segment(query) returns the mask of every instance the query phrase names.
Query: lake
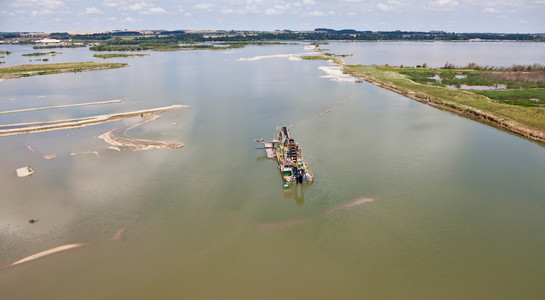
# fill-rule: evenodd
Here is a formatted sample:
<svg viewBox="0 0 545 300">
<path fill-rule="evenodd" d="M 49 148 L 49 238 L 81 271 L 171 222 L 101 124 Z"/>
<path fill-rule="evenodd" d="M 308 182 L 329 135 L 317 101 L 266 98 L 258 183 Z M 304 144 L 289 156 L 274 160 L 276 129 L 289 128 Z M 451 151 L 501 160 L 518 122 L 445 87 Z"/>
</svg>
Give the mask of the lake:
<svg viewBox="0 0 545 300">
<path fill-rule="evenodd" d="M 314 299 L 405 298 L 428 299 L 541 299 L 545 294 L 545 184 L 545 146 L 449 112 L 438 110 L 368 83 L 324 78 L 326 62 L 291 60 L 287 54 L 312 53 L 301 44 L 291 45 L 252 46 L 224 51 L 144 52 L 150 56 L 106 60 L 130 64 L 121 69 L 11 79 L 0 82 L 0 111 L 121 99 L 121 103 L 0 115 L 0 124 L 67 119 L 181 104 L 191 107 L 161 113 L 160 118 L 127 131 L 128 136 L 141 139 L 178 141 L 186 145 L 176 150 L 116 151 L 97 136 L 116 128 L 126 128 L 141 121 L 137 118 L 76 129 L 0 137 L 0 250 L 1 267 L 34 254 L 66 244 L 84 243 L 79 247 L 10 267 L 0 268 L 0 299 L 129 299 Z M 352 64 L 442 65 L 447 61 L 461 66 L 471 62 L 494 65 L 545 63 L 545 43 L 450 43 L 390 42 L 352 43 L 334 42 L 321 46 L 339 54 L 355 54 L 345 60 Z M 291 130 L 316 178 L 313 184 L 284 189 L 275 162 L 267 159 L 256 138 L 270 139 L 281 124 L 296 124 Z M 88 49 L 58 49 L 63 53 L 49 58 L 49 63 L 72 61 L 98 61 Z M 20 54 L 36 52 L 29 46 L 0 45 L 0 51 L 12 51 L 2 66 L 31 63 Z M 36 171 L 31 177 L 17 178 L 15 169 L 30 165 Z M 304 120 L 329 110 L 327 114 Z"/>
</svg>

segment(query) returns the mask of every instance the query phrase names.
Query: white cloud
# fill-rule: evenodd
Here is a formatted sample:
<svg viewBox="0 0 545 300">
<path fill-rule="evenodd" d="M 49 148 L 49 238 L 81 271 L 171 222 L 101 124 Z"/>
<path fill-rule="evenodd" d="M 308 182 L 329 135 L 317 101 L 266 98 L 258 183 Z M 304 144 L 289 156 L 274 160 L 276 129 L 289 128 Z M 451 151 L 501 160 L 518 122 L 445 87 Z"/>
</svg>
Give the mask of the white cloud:
<svg viewBox="0 0 545 300">
<path fill-rule="evenodd" d="M 315 5 L 316 3 L 316 1 L 312 0 L 303 0 L 303 4 L 308 5 Z"/>
<path fill-rule="evenodd" d="M 382 11 L 388 11 L 397 10 L 407 5 L 406 3 L 395 0 L 391 0 L 386 3 L 388 4 L 381 3 L 377 4 L 377 9 L 381 10 Z"/>
<path fill-rule="evenodd" d="M 53 11 L 51 10 L 45 9 L 43 9 L 39 11 L 33 11 L 31 12 L 31 16 L 35 17 L 38 16 L 48 15 L 53 13 Z"/>
<path fill-rule="evenodd" d="M 280 10 L 289 10 L 291 8 L 290 4 L 286 4 L 284 5 L 275 5 L 274 8 Z"/>
<path fill-rule="evenodd" d="M 519 20 L 518 22 L 522 24 L 527 24 L 530 23 L 526 20 Z"/>
<path fill-rule="evenodd" d="M 39 6 L 47 8 L 52 9 L 58 8 L 63 6 L 66 4 L 62 1 L 56 0 L 16 0 L 11 3 L 12 8 L 13 7 L 35 7 Z"/>
<path fill-rule="evenodd" d="M 221 9 L 219 12 L 223 14 L 232 14 L 234 12 L 233 9 L 229 8 L 223 8 L 225 9 Z"/>
<path fill-rule="evenodd" d="M 133 22 L 136 20 L 130 17 L 126 17 L 124 20 L 124 21 L 129 22 Z"/>
<path fill-rule="evenodd" d="M 168 12 L 164 9 L 160 7 L 152 7 L 148 9 L 140 12 L 140 14 L 146 15 L 159 14 L 167 13 Z"/>
<path fill-rule="evenodd" d="M 210 10 L 216 6 L 214 4 L 201 2 L 201 3 L 196 4 L 192 6 L 193 8 L 203 10 Z"/>
<path fill-rule="evenodd" d="M 454 10 L 458 7 L 459 3 L 458 1 L 454 0 L 432 0 L 427 7 L 428 9 L 438 11 L 449 11 Z"/>
<path fill-rule="evenodd" d="M 268 8 L 270 9 L 266 9 L 265 12 L 266 15 L 277 15 L 282 14 L 282 11 L 276 10 L 278 9 Z"/>
<path fill-rule="evenodd" d="M 102 11 L 95 7 L 88 7 L 90 8 L 86 8 L 85 11 L 86 14 L 98 14 L 102 13 Z"/>
<path fill-rule="evenodd" d="M 320 16 L 324 16 L 327 14 L 321 11 L 313 11 L 307 14 L 310 16 L 318 17 Z"/>
<path fill-rule="evenodd" d="M 392 7 L 382 3 L 378 3 L 380 4 L 377 4 L 377 8 L 380 10 L 385 11 L 389 11 L 393 8 Z"/>
<path fill-rule="evenodd" d="M 107 7 L 111 7 L 110 8 L 119 6 L 119 1 L 113 0 L 104 0 L 102 4 Z"/>
<path fill-rule="evenodd" d="M 129 6 L 129 9 L 134 11 L 138 11 L 144 9 L 144 5 L 146 4 L 135 3 L 135 4 Z"/>
<path fill-rule="evenodd" d="M 486 7 L 488 8 L 484 8 L 482 11 L 482 12 L 489 13 L 499 13 L 500 11 L 496 9 L 491 7 Z"/>
</svg>

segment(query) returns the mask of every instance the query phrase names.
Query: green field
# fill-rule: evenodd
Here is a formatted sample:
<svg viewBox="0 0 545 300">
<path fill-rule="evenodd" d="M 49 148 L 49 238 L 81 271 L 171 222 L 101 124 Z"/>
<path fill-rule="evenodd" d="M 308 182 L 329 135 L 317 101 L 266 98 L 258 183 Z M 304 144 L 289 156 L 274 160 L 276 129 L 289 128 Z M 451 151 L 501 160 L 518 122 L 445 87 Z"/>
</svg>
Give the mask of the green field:
<svg viewBox="0 0 545 300">
<path fill-rule="evenodd" d="M 95 70 L 99 70 L 119 68 L 127 66 L 127 64 L 121 63 L 108 63 L 86 62 L 78 62 L 76 63 L 68 63 L 46 64 L 18 65 L 20 66 L 4 67 L 0 68 L 0 79 L 6 79 L 24 77 L 42 75 L 71 72 L 79 72 Z"/>
<path fill-rule="evenodd" d="M 386 88 L 411 98 L 437 107 L 453 111 L 465 115 L 476 117 L 486 122 L 540 141 L 545 143 L 545 108 L 543 104 L 543 89 L 532 89 L 492 91 L 457 90 L 431 84 L 426 80 L 422 80 L 418 78 L 427 78 L 427 75 L 448 72 L 465 72 L 467 71 L 447 71 L 432 69 L 421 69 L 413 68 L 409 69 L 394 67 L 352 65 L 344 67 L 346 72 L 382 87 Z M 526 105 L 526 100 L 535 102 L 533 106 Z M 517 98 L 517 101 L 507 100 Z M 468 70 L 467 72 L 478 72 Z"/>
<path fill-rule="evenodd" d="M 30 53 L 26 54 L 22 54 L 22 56 L 38 56 L 53 55 L 53 56 L 58 54 L 62 54 L 61 53 L 53 51 L 49 52 L 46 52 L 48 53 L 42 52 Z"/>
<path fill-rule="evenodd" d="M 93 57 L 106 59 L 110 58 L 129 57 L 138 57 L 149 56 L 149 54 L 135 54 L 117 53 L 110 53 L 108 54 L 94 54 Z"/>
</svg>

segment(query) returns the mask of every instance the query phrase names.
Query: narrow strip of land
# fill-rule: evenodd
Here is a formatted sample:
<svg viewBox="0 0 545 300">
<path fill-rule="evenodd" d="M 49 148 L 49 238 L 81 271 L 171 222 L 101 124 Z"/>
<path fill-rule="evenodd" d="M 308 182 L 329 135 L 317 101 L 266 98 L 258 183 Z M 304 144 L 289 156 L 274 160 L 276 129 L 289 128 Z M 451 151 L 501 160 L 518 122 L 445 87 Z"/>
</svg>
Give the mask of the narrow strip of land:
<svg viewBox="0 0 545 300">
<path fill-rule="evenodd" d="M 165 112 L 171 110 L 188 107 L 187 105 L 171 105 L 171 106 L 128 112 L 110 114 L 87 117 L 83 118 L 73 119 L 59 120 L 53 123 L 45 124 L 43 125 L 19 127 L 21 124 L 11 124 L 11 126 L 16 128 L 0 129 L 0 136 L 5 136 L 41 132 L 59 130 L 95 125 L 118 120 L 151 114 Z"/>
<path fill-rule="evenodd" d="M 38 259 L 39 258 L 53 254 L 59 252 L 79 247 L 86 245 L 83 243 L 76 243 L 74 244 L 70 244 L 64 245 L 51 249 L 32 255 L 15 262 L 7 266 L 8 267 L 14 266 L 22 263 Z"/>
<path fill-rule="evenodd" d="M 78 62 L 74 63 L 66 63 L 44 64 L 34 64 L 5 67 L 0 68 L 0 79 L 10 79 L 24 77 L 71 72 L 78 72 L 98 70 L 112 69 L 125 67 L 129 64 L 123 63 L 109 63 L 87 62 Z"/>
<path fill-rule="evenodd" d="M 33 111 L 45 110 L 54 109 L 66 108 L 75 107 L 86 106 L 99 105 L 106 104 L 119 103 L 123 101 L 121 100 L 110 100 L 108 101 L 93 102 L 85 103 L 74 104 L 64 105 L 52 106 L 46 107 L 30 108 L 14 110 L 6 111 L 0 111 L 0 114 L 4 114 L 17 113 Z"/>
<path fill-rule="evenodd" d="M 490 98 L 471 91 L 450 89 L 445 87 L 418 83 L 410 79 L 405 75 L 400 73 L 401 68 L 356 65 L 344 66 L 344 71 L 356 77 L 410 98 L 435 107 L 478 119 L 486 123 L 523 136 L 529 139 L 545 144 L 545 107 L 536 106 L 530 107 L 495 102 Z"/>
</svg>

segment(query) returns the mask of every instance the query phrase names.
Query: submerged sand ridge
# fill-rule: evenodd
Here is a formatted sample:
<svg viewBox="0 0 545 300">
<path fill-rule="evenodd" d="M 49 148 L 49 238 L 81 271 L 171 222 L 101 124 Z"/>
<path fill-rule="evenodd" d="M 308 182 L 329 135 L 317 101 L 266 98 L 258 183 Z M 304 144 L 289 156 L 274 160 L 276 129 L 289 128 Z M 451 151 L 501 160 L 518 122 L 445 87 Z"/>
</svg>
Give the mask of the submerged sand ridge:
<svg viewBox="0 0 545 300">
<path fill-rule="evenodd" d="M 179 142 L 171 141 L 155 141 L 140 139 L 135 138 L 127 136 L 126 132 L 147 122 L 157 119 L 159 116 L 155 114 L 147 114 L 142 121 L 123 130 L 122 134 L 125 137 L 116 136 L 114 133 L 117 131 L 122 130 L 120 128 L 114 129 L 103 134 L 98 137 L 104 141 L 112 146 L 109 148 L 119 151 L 122 149 L 129 149 L 133 151 L 149 150 L 158 149 L 171 149 L 180 148 L 184 146 L 184 144 Z"/>
<path fill-rule="evenodd" d="M 159 113 L 171 110 L 189 107 L 186 105 L 173 105 L 169 106 L 128 112 L 94 116 L 81 118 L 59 120 L 50 122 L 28 123 L 20 123 L 16 124 L 2 125 L 5 129 L 0 129 L 0 136 L 4 136 L 39 132 L 59 130 L 96 125 L 108 122 L 150 114 Z"/>
</svg>

